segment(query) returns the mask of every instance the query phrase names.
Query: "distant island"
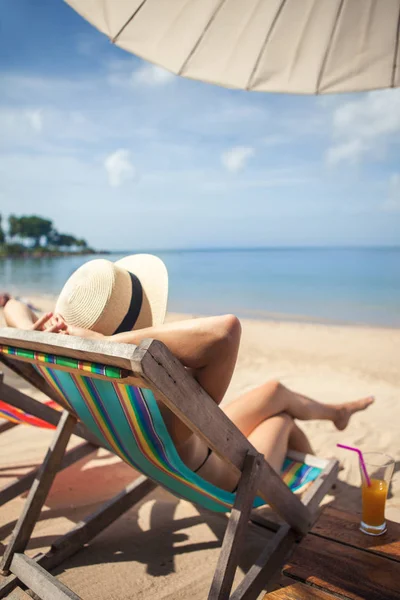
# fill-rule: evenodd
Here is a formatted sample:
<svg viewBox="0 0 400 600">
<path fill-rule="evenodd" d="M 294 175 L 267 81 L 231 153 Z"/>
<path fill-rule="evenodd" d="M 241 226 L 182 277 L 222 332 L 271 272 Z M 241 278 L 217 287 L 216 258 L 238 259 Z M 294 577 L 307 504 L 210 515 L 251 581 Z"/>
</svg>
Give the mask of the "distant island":
<svg viewBox="0 0 400 600">
<path fill-rule="evenodd" d="M 24 215 L 20 216 L 12 215 L 8 216 L 8 227 L 6 232 L 3 228 L 2 221 L 2 217 L 0 214 L 0 258 L 17 257 L 40 257 L 55 256 L 97 254 L 98 252 L 89 247 L 85 239 L 77 238 L 71 234 L 61 233 L 55 229 L 51 220 L 35 215 Z"/>
</svg>

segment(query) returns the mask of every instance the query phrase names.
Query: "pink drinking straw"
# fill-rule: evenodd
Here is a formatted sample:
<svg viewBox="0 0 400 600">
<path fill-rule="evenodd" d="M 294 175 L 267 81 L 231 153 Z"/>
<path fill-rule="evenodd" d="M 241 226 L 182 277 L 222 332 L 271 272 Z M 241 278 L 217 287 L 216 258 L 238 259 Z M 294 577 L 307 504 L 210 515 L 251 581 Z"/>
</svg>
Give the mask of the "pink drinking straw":
<svg viewBox="0 0 400 600">
<path fill-rule="evenodd" d="M 366 482 L 367 482 L 367 486 L 370 487 L 371 486 L 371 482 L 369 477 L 361 450 L 355 447 L 352 447 L 338 443 L 337 446 L 338 447 L 352 451 L 356 452 L 358 454 L 362 470 L 365 476 Z"/>
</svg>

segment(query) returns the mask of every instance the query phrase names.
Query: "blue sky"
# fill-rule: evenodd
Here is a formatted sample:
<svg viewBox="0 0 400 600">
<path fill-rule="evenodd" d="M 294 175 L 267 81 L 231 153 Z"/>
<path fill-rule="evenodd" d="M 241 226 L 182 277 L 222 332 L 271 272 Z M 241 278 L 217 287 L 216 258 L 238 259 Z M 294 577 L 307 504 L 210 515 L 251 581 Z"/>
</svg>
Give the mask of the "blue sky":
<svg viewBox="0 0 400 600">
<path fill-rule="evenodd" d="M 0 210 L 2 215 L 35 213 L 52 218 L 58 230 L 85 237 L 94 247 L 116 249 L 144 249 L 218 247 L 348 245 L 398 245 L 400 240 L 400 90 L 340 96 L 309 97 L 240 92 L 178 78 L 113 46 L 108 40 L 60 0 L 2 1 L 0 52 Z"/>
</svg>

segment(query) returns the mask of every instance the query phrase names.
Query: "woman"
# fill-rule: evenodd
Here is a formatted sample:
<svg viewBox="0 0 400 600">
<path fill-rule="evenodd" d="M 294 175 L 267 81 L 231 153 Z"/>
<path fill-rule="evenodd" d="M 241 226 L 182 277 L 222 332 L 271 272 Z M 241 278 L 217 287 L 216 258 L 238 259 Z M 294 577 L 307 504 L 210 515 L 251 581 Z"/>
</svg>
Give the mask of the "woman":
<svg viewBox="0 0 400 600">
<path fill-rule="evenodd" d="M 216 316 L 163 324 L 167 302 L 168 280 L 165 267 L 159 258 L 148 255 L 134 255 L 113 263 L 106 260 L 93 260 L 80 267 L 66 283 L 58 299 L 55 312 L 45 314 L 39 319 L 31 309 L 16 299 L 10 299 L 4 309 L 6 321 L 9 326 L 137 345 L 145 339 L 152 338 L 163 342 L 191 373 L 217 404 L 221 402 L 230 383 L 237 359 L 241 334 L 240 321 L 233 315 Z M 277 381 L 269 381 L 243 395 L 222 409 L 278 473 L 280 471 L 288 448 L 306 453 L 313 453 L 310 443 L 295 421 L 319 419 L 332 421 L 338 430 L 343 430 L 354 413 L 366 409 L 373 401 L 372 397 L 342 404 L 324 404 L 288 389 Z M 229 491 L 234 491 L 239 477 L 170 411 L 160 403 L 165 422 L 183 461 L 205 479 Z"/>
</svg>

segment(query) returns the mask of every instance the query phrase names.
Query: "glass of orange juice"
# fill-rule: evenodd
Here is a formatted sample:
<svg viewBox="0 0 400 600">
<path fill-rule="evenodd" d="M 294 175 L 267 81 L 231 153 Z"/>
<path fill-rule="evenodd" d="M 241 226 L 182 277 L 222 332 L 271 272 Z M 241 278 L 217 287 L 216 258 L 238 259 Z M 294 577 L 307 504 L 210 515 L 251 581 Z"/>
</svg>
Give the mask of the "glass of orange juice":
<svg viewBox="0 0 400 600">
<path fill-rule="evenodd" d="M 364 452 L 363 457 L 370 480 L 369 487 L 362 469 L 361 468 L 362 486 L 362 519 L 360 527 L 361 531 L 369 535 L 376 536 L 382 535 L 386 531 L 385 510 L 386 500 L 391 479 L 394 469 L 394 459 L 387 455 L 382 453 L 372 452 Z"/>
</svg>

